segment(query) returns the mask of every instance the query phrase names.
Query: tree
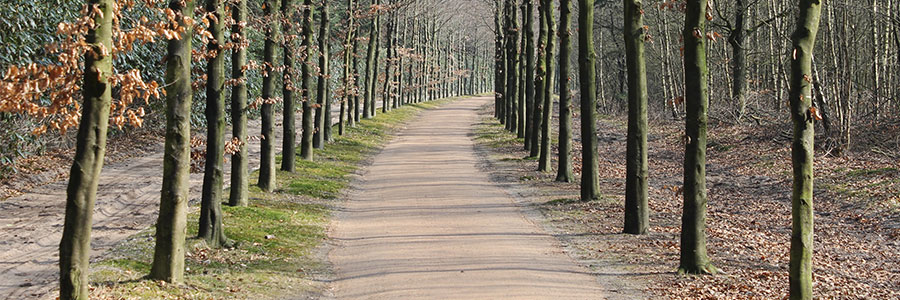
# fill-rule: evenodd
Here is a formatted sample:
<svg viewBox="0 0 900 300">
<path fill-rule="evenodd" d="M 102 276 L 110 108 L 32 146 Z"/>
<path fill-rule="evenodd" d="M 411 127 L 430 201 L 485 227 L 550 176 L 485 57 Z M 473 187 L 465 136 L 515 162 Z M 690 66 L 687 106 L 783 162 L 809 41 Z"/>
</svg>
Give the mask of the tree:
<svg viewBox="0 0 900 300">
<path fill-rule="evenodd" d="M 331 124 L 331 102 L 329 98 L 330 59 L 329 46 L 330 33 L 329 8 L 327 0 L 323 0 L 321 6 L 318 45 L 320 53 L 319 64 L 319 73 L 317 85 L 317 104 L 315 120 L 315 133 L 313 139 L 313 147 L 319 149 L 323 148 L 326 141 L 330 138 L 329 135 Z"/>
<path fill-rule="evenodd" d="M 367 50 L 365 76 L 365 94 L 363 106 L 363 118 L 370 118 L 375 116 L 375 96 L 378 94 L 375 92 L 377 80 L 377 70 L 378 44 L 378 39 L 380 32 L 379 14 L 378 10 L 380 4 L 379 0 L 372 0 L 372 6 L 371 10 L 373 14 L 372 18 Z"/>
<path fill-rule="evenodd" d="M 817 116 L 815 109 L 812 105 L 811 87 L 812 83 L 810 79 L 813 75 L 812 61 L 821 13 L 821 2 L 817 0 L 800 0 L 799 5 L 799 14 L 795 31 L 792 36 L 793 50 L 791 56 L 790 99 L 793 128 L 792 158 L 793 168 L 792 225 L 789 275 L 790 299 L 812 299 L 813 212 L 814 122 Z"/>
<path fill-rule="evenodd" d="M 233 130 L 233 138 L 237 140 L 238 151 L 232 155 L 231 182 L 229 205 L 236 206 L 246 206 L 248 201 L 249 172 L 248 167 L 249 154 L 248 149 L 247 111 L 248 92 L 244 67 L 247 65 L 247 49 L 249 41 L 245 38 L 243 29 L 247 20 L 247 0 L 232 1 L 231 9 L 233 22 L 232 29 L 232 43 L 239 45 L 232 50 L 232 77 L 235 83 L 232 89 L 231 100 L 231 110 Z"/>
<path fill-rule="evenodd" d="M 572 162 L 571 161 L 572 137 L 572 105 L 570 92 L 569 88 L 571 84 L 570 71 L 570 55 L 572 51 L 571 31 L 570 33 L 571 22 L 572 0 L 560 0 L 560 25 L 559 29 L 560 43 L 559 64 L 560 74 L 560 91 L 559 95 L 560 99 L 559 133 L 558 166 L 556 182 L 570 182 L 574 179 Z"/>
<path fill-rule="evenodd" d="M 88 31 L 85 42 L 93 47 L 84 56 L 83 96 L 84 104 L 77 136 L 76 150 L 67 189 L 66 210 L 62 237 L 59 247 L 60 289 L 60 299 L 89 299 L 88 281 L 93 207 L 96 201 L 96 192 L 104 160 L 111 101 L 111 86 L 108 79 L 112 74 L 112 55 L 103 55 L 99 49 L 112 49 L 113 0 L 88 0 L 87 5 L 91 6 L 96 5 L 99 13 L 93 13 L 89 16 L 97 26 Z"/>
<path fill-rule="evenodd" d="M 706 40 L 707 0 L 688 0 L 685 15 L 685 25 L 683 29 L 686 118 L 684 173 L 684 184 L 683 189 L 684 205 L 682 219 L 681 244 L 679 273 L 704 274 L 714 274 L 716 270 L 709 260 L 706 250 L 706 213 L 707 209 L 706 178 L 707 113 L 708 107 L 708 72 L 706 58 Z"/>
<path fill-rule="evenodd" d="M 599 182 L 596 126 L 595 122 L 596 118 L 596 108 L 595 68 L 595 54 L 593 46 L 593 0 L 579 0 L 579 15 L 578 24 L 579 36 L 578 40 L 579 50 L 579 77 L 581 93 L 581 137 L 583 149 L 582 156 L 581 201 L 587 201 L 599 199 Z"/>
<path fill-rule="evenodd" d="M 308 161 L 313 159 L 313 135 L 314 127 L 313 123 L 312 82 L 313 72 L 311 67 L 313 54 L 313 40 L 314 24 L 313 20 L 315 6 L 313 4 L 312 0 L 304 0 L 303 17 L 303 39 L 301 46 L 303 53 L 301 69 L 302 82 L 301 93 L 303 113 L 302 118 L 301 157 Z M 289 157 L 285 157 L 282 159 L 292 159 L 293 155 Z"/>
<path fill-rule="evenodd" d="M 647 32 L 643 25 L 643 15 L 642 2 L 638 0 L 624 0 L 624 40 L 626 48 L 626 60 L 628 79 L 628 130 L 626 160 L 625 217 L 624 232 L 632 234 L 645 234 L 649 226 L 648 191 L 647 118 L 647 95 L 646 68 L 644 54 L 644 41 L 647 37 Z"/>
<path fill-rule="evenodd" d="M 344 116 L 346 115 L 348 125 L 352 125 L 354 121 L 353 110 L 353 97 L 357 92 L 355 86 L 352 64 L 355 56 L 355 50 L 353 46 L 355 27 L 354 4 L 354 0 L 347 0 L 347 23 L 346 36 L 344 41 L 343 82 L 341 97 L 341 109 L 339 121 L 339 135 L 343 135 L 344 131 Z"/>
<path fill-rule="evenodd" d="M 506 30 L 506 57 L 507 61 L 506 88 L 506 95 L 504 96 L 506 116 L 506 129 L 512 132 L 516 132 L 518 119 L 517 110 L 519 65 L 519 52 L 518 46 L 519 38 L 518 19 L 516 15 L 516 11 L 517 0 L 506 0 L 506 18 L 505 22 Z"/>
<path fill-rule="evenodd" d="M 542 130 L 543 112 L 545 103 L 544 98 L 547 94 L 544 90 L 548 87 L 546 83 L 548 71 L 548 64 L 547 60 L 549 56 L 547 54 L 549 36 L 548 35 L 549 28 L 546 7 L 543 0 L 540 0 L 538 9 L 539 21 L 539 30 L 537 48 L 537 61 L 535 67 L 535 78 L 533 81 L 535 88 L 534 97 L 531 114 L 531 123 L 532 127 L 530 140 L 529 157 L 538 157 L 540 153 L 540 147 Z"/>
<path fill-rule="evenodd" d="M 227 241 L 222 224 L 223 214 L 221 206 L 224 179 L 225 131 L 225 41 L 224 26 L 225 16 L 223 0 L 206 0 L 205 8 L 208 13 L 209 31 L 214 38 L 209 40 L 207 47 L 209 53 L 215 53 L 209 59 L 207 67 L 207 81 L 206 85 L 207 101 L 206 109 L 207 127 L 206 159 L 202 191 L 198 236 L 206 241 L 209 247 L 216 248 L 225 245 Z"/>
<path fill-rule="evenodd" d="M 546 63 L 544 79 L 542 83 L 546 86 L 543 89 L 544 96 L 542 98 L 544 102 L 542 107 L 541 122 L 541 138 L 538 171 L 544 172 L 548 172 L 552 171 L 551 164 L 551 126 L 553 111 L 553 79 L 552 72 L 555 68 L 555 50 L 556 28 L 554 16 L 555 12 L 553 0 L 542 0 L 541 9 L 545 10 L 547 26 L 547 40 L 545 52 L 546 57 L 545 61 Z"/>
<path fill-rule="evenodd" d="M 524 144 L 525 150 L 530 150 L 531 146 L 533 131 L 533 124 L 534 120 L 533 115 L 535 96 L 535 59 L 533 19 L 534 21 L 534 4 L 533 0 L 526 0 L 525 3 L 526 8 L 523 17 L 524 21 L 525 51 L 525 69 L 524 73 L 525 79 L 525 113 L 523 116 L 523 121 L 525 128 Z"/>
<path fill-rule="evenodd" d="M 275 150 L 274 119 L 275 87 L 276 65 L 275 61 L 276 53 L 276 41 L 279 37 L 280 33 L 280 23 L 276 18 L 279 5 L 279 0 L 266 0 L 263 5 L 265 17 L 265 22 L 264 67 L 262 93 L 263 103 L 261 109 L 261 127 L 262 127 L 260 168 L 259 172 L 258 185 L 263 191 L 270 192 L 274 190 L 276 186 L 275 177 Z"/>
<path fill-rule="evenodd" d="M 183 20 L 194 12 L 194 0 L 184 1 L 170 1 L 169 7 L 176 15 L 183 30 L 180 38 L 169 40 L 166 59 L 166 130 L 162 187 L 160 209 L 156 230 L 156 240 L 153 260 L 149 278 L 176 283 L 183 282 L 184 262 L 184 249 L 187 202 L 189 198 L 190 156 L 190 117 L 192 97 L 191 63 L 192 37 L 192 26 Z"/>
<path fill-rule="evenodd" d="M 296 47 L 294 43 L 295 36 L 293 27 L 294 21 L 294 6 L 291 0 L 281 0 L 281 10 L 283 38 L 283 82 L 282 96 L 283 100 L 283 133 L 282 158 L 281 171 L 294 172 L 295 168 L 294 158 L 296 155 L 296 134 L 295 115 L 296 109 L 293 94 L 295 89 L 294 78 L 296 71 L 294 67 L 294 51 Z M 304 32 L 307 28 L 303 28 Z"/>
<path fill-rule="evenodd" d="M 503 29 L 502 21 L 505 17 L 502 0 L 493 0 L 494 8 L 495 52 L 494 59 L 494 87 L 495 107 L 494 112 L 495 116 L 502 124 L 505 123 L 505 99 L 506 89 L 505 82 L 506 75 L 505 42 L 505 35 Z"/>
</svg>

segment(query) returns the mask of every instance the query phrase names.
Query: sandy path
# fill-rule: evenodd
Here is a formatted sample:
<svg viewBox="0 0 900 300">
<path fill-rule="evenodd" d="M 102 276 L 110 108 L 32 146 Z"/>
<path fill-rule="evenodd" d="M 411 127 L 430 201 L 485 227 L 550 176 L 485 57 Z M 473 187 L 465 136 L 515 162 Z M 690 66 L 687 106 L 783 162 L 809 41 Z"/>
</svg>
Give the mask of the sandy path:
<svg viewBox="0 0 900 300">
<path fill-rule="evenodd" d="M 64 217 L 67 179 L 38 187 L 25 194 L 0 202 L 0 275 L 0 299 L 28 299 L 45 297 L 57 289 L 58 271 L 58 246 L 61 238 Z M 157 218 L 162 178 L 162 158 L 163 144 L 158 144 L 150 155 L 119 163 L 105 165 L 102 172 L 93 221 L 92 242 L 92 261 L 122 240 L 154 224 Z M 191 201 L 199 201 L 203 174 L 191 174 Z M 250 143 L 250 170 L 259 169 L 259 141 Z M 279 113 L 276 122 L 276 152 L 281 150 L 281 121 Z M 261 130 L 259 120 L 250 120 L 247 131 L 252 135 L 259 135 Z M 227 187 L 230 181 L 230 160 L 225 167 L 225 182 Z M 301 116 L 297 115 L 298 129 Z M 333 115 L 336 124 L 337 111 Z"/>
<path fill-rule="evenodd" d="M 409 126 L 376 157 L 343 210 L 337 215 L 331 236 L 337 244 L 329 256 L 335 266 L 334 295 L 340 299 L 502 299 L 592 299 L 603 298 L 599 282 L 585 269 L 578 266 L 564 253 L 554 238 L 526 219 L 511 197 L 490 181 L 488 175 L 479 170 L 471 134 L 472 124 L 476 122 L 478 108 L 492 99 L 482 97 L 461 100 L 429 112 Z"/>
</svg>

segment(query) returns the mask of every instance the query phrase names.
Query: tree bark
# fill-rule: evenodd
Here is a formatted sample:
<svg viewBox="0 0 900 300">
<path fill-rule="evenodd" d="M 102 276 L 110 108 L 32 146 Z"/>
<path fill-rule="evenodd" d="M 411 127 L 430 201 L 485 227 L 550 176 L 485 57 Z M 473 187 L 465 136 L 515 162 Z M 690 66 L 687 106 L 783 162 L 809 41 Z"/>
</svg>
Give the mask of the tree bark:
<svg viewBox="0 0 900 300">
<path fill-rule="evenodd" d="M 624 232 L 631 234 L 645 234 L 649 226 L 648 191 L 647 118 L 647 97 L 646 68 L 644 52 L 644 41 L 647 34 L 643 26 L 643 15 L 642 2 L 638 0 L 624 0 L 624 39 L 626 50 L 628 90 L 628 130 L 626 160 L 626 174 Z"/>
<path fill-rule="evenodd" d="M 811 110 L 812 105 L 811 84 L 810 79 L 813 75 L 811 66 L 820 19 L 821 2 L 817 0 L 800 0 L 799 5 L 799 13 L 796 29 L 792 36 L 793 50 L 791 55 L 790 100 L 793 125 L 792 160 L 793 167 L 792 228 L 789 273 L 790 299 L 812 299 L 812 288 L 813 222 L 813 206 L 814 114 Z"/>
<path fill-rule="evenodd" d="M 593 29 L 594 19 L 593 0 L 579 0 L 579 8 L 578 27 L 579 35 L 578 39 L 579 51 L 579 75 L 581 99 L 580 107 L 581 113 L 581 136 L 583 149 L 582 153 L 581 201 L 590 201 L 599 199 L 599 186 L 598 157 L 596 127 L 596 104 L 595 71 L 594 67 L 596 55 L 593 46 Z"/>
<path fill-rule="evenodd" d="M 185 27 L 181 38 L 169 40 L 167 50 L 165 83 L 166 89 L 166 132 L 160 210 L 156 228 L 156 240 L 153 260 L 149 277 L 153 279 L 167 281 L 171 283 L 179 283 L 183 282 L 184 262 L 184 246 L 186 231 L 186 213 L 189 196 L 190 154 L 190 118 L 192 97 L 191 62 L 191 39 L 193 31 L 190 25 L 184 23 L 182 16 L 192 16 L 195 3 L 191 0 L 169 1 L 169 8 L 175 12 L 179 20 L 179 26 Z"/>
<path fill-rule="evenodd" d="M 546 52 L 548 48 L 548 34 L 549 28 L 546 8 L 543 0 L 540 0 L 538 8 L 539 22 L 539 30 L 537 48 L 537 59 L 535 67 L 534 81 L 535 91 L 532 115 L 532 134 L 530 138 L 529 149 L 529 157 L 538 157 L 540 153 L 540 148 L 542 133 L 543 112 L 546 94 L 545 90 L 548 85 L 544 82 L 547 78 L 548 56 Z"/>
<path fill-rule="evenodd" d="M 304 0 L 303 17 L 303 40 L 301 44 L 302 54 L 302 59 L 301 74 L 302 78 L 301 97 L 303 113 L 302 114 L 302 123 L 301 150 L 300 155 L 302 159 L 309 161 L 313 160 L 313 133 L 314 129 L 312 94 L 312 78 L 314 74 L 311 67 L 313 53 L 313 40 L 314 24 L 313 19 L 315 7 L 312 0 Z M 289 158 L 284 157 L 285 160 Z"/>
<path fill-rule="evenodd" d="M 198 237 L 205 240 L 210 248 L 218 248 L 228 243 L 222 224 L 223 216 L 221 204 L 224 180 L 225 121 L 225 53 L 222 47 L 225 43 L 224 24 L 225 19 L 224 0 L 206 0 L 205 9 L 216 18 L 211 18 L 208 29 L 214 38 L 208 42 L 207 50 L 216 55 L 208 59 L 206 92 L 207 100 L 206 112 L 207 125 L 206 162 L 202 190 Z"/>
<path fill-rule="evenodd" d="M 548 172 L 552 171 L 551 162 L 551 126 L 553 111 L 553 78 L 552 73 L 555 68 L 555 49 L 556 29 L 554 14 L 555 12 L 553 0 L 541 0 L 545 3 L 541 5 L 545 7 L 548 31 L 547 36 L 548 38 L 545 51 L 546 59 L 546 63 L 544 79 L 543 98 L 544 103 L 542 108 L 541 137 L 538 171 L 544 172 Z"/>
<path fill-rule="evenodd" d="M 318 45 L 320 53 L 319 62 L 319 73 L 317 85 L 317 104 L 315 122 L 317 128 L 313 140 L 313 147 L 318 149 L 324 148 L 325 142 L 329 140 L 331 125 L 331 118 L 330 99 L 327 97 L 330 92 L 329 80 L 330 70 L 330 55 L 329 50 L 330 26 L 328 0 L 322 1 L 320 16 L 320 24 L 318 41 Z"/>
<path fill-rule="evenodd" d="M 280 37 L 280 22 L 276 20 L 277 11 L 280 6 L 279 0 L 266 0 L 264 7 L 264 13 L 266 17 L 267 23 L 265 35 L 266 35 L 264 47 L 264 58 L 265 68 L 263 76 L 262 97 L 264 102 L 261 107 L 261 147 L 259 176 L 257 185 L 265 192 L 271 192 L 276 188 L 275 157 L 275 133 L 274 110 L 275 92 L 276 64 L 275 60 L 277 48 L 276 40 Z"/>
<path fill-rule="evenodd" d="M 523 120 L 525 128 L 524 143 L 525 150 L 531 150 L 532 137 L 534 128 L 533 124 L 534 120 L 533 115 L 535 96 L 535 63 L 534 23 L 534 4 L 533 0 L 526 0 L 526 8 L 524 18 L 525 22 L 524 26 L 525 42 L 525 58 L 526 62 L 525 73 L 525 113 L 523 116 Z"/>
<path fill-rule="evenodd" d="M 248 167 L 249 154 L 248 149 L 247 111 L 248 92 L 244 67 L 247 63 L 247 45 L 243 44 L 246 40 L 243 29 L 247 20 L 247 0 L 239 0 L 232 3 L 232 18 L 234 22 L 232 26 L 232 42 L 238 46 L 232 50 L 232 78 L 237 82 L 232 88 L 231 109 L 233 128 L 233 137 L 240 141 L 239 152 L 232 154 L 231 183 L 229 206 L 246 206 L 248 201 L 249 172 Z"/>
<path fill-rule="evenodd" d="M 519 34 L 517 12 L 516 5 L 518 0 L 507 0 L 506 5 L 506 55 L 508 70 L 506 80 L 506 90 L 507 94 L 504 98 L 507 106 L 506 111 L 507 112 L 506 129 L 512 132 L 516 132 L 518 117 L 517 107 L 518 93 L 519 59 L 518 48 Z"/>
<path fill-rule="evenodd" d="M 569 77 L 570 71 L 570 55 L 572 51 L 571 31 L 570 33 L 571 22 L 572 0 L 560 0 L 560 25 L 559 29 L 560 43 L 559 63 L 560 73 L 560 100 L 558 166 L 556 182 L 572 182 L 574 179 L 571 157 L 572 144 L 572 104 L 570 92 L 571 78 Z"/>
<path fill-rule="evenodd" d="M 282 91 L 283 103 L 283 134 L 282 159 L 281 170 L 294 173 L 295 169 L 296 143 L 296 104 L 294 98 L 295 84 L 294 77 L 296 73 L 294 66 L 294 59 L 296 47 L 294 41 L 294 9 L 293 0 L 281 0 L 281 5 L 283 40 L 283 79 Z"/>
<path fill-rule="evenodd" d="M 108 81 L 112 73 L 112 56 L 102 54 L 101 49 L 112 49 L 112 25 L 114 0 L 88 0 L 87 5 L 97 7 L 102 14 L 94 14 L 90 16 L 98 26 L 88 31 L 85 41 L 92 49 L 84 55 L 85 63 L 83 89 L 84 104 L 78 130 L 76 149 L 67 189 L 66 210 L 62 237 L 59 246 L 60 290 L 59 299 L 89 299 L 90 291 L 88 285 L 92 217 L 100 175 L 103 165 L 105 155 L 111 96 L 111 87 Z"/>
<path fill-rule="evenodd" d="M 706 172 L 707 120 L 708 100 L 708 74 L 705 37 L 706 27 L 707 0 L 687 0 L 685 26 L 683 30 L 684 52 L 686 119 L 686 146 L 684 164 L 684 184 L 683 188 L 684 204 L 682 219 L 681 245 L 679 273 L 704 274 L 714 274 L 716 270 L 709 260 L 706 250 L 706 213 L 707 209 Z"/>
</svg>

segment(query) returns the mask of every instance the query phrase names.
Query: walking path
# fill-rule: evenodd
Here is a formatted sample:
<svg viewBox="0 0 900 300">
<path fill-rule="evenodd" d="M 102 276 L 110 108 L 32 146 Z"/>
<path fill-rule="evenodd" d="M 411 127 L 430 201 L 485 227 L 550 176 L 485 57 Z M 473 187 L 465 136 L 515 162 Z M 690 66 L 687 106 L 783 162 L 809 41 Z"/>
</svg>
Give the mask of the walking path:
<svg viewBox="0 0 900 300">
<path fill-rule="evenodd" d="M 336 218 L 331 236 L 338 245 L 329 255 L 337 273 L 332 286 L 335 297 L 342 299 L 598 299 L 603 297 L 599 282 L 585 269 L 576 265 L 562 250 L 555 239 L 527 220 L 509 195 L 490 181 L 487 174 L 479 170 L 471 133 L 479 107 L 492 100 L 486 97 L 462 99 L 438 109 L 426 112 L 403 131 L 377 155 L 346 204 Z"/>
</svg>

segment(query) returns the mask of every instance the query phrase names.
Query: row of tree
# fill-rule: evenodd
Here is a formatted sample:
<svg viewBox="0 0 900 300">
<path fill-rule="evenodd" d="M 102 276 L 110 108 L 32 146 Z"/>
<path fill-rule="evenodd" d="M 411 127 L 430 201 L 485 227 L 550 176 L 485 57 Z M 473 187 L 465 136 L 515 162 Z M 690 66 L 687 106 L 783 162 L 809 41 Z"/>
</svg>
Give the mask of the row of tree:
<svg viewBox="0 0 900 300">
<path fill-rule="evenodd" d="M 539 159 L 539 171 L 550 171 L 550 122 L 552 118 L 552 87 L 557 33 L 553 0 L 495 0 L 495 116 L 511 131 L 525 138 L 525 148 Z M 717 271 L 707 256 L 705 227 L 707 199 L 706 190 L 706 148 L 710 78 L 706 55 L 720 35 L 707 26 L 716 16 L 712 1 L 704 0 L 688 0 L 662 3 L 684 11 L 682 32 L 683 100 L 685 119 L 685 149 L 683 194 L 684 202 L 679 273 L 713 274 Z M 800 0 L 796 17 L 796 29 L 791 37 L 789 92 L 790 113 L 794 122 L 793 155 L 794 177 L 790 273 L 790 295 L 792 299 L 812 299 L 812 173 L 814 121 L 821 116 L 813 104 L 812 88 L 815 74 L 812 63 L 822 4 L 821 0 Z M 648 87 L 644 45 L 652 40 L 649 27 L 644 25 L 645 10 L 640 0 L 623 0 L 621 32 L 625 50 L 627 107 L 628 113 L 624 233 L 645 234 L 649 227 L 647 137 Z M 596 130 L 597 71 L 605 68 L 597 68 L 593 33 L 595 4 L 604 1 L 580 0 L 578 4 L 578 75 L 580 106 L 582 155 L 581 200 L 588 201 L 599 198 L 598 153 Z M 570 25 L 573 0 L 560 0 L 558 36 L 560 44 L 559 63 L 560 94 L 559 143 L 557 181 L 572 181 L 571 151 L 572 137 L 570 83 L 569 73 L 572 48 Z M 539 21 L 536 48 L 533 28 L 535 2 Z M 736 87 L 738 98 L 744 88 Z"/>
<path fill-rule="evenodd" d="M 453 7 L 436 1 L 373 0 L 365 3 L 303 0 L 204 0 L 143 1 L 87 0 L 79 20 L 59 24 L 59 33 L 69 36 L 64 41 L 48 46 L 61 57 L 51 63 L 10 66 L 0 85 L 1 110 L 50 120 L 35 133 L 78 127 L 76 150 L 67 192 L 66 213 L 60 249 L 60 299 L 87 299 L 92 215 L 105 152 L 109 121 L 116 125 L 142 125 L 145 110 L 133 100 L 165 97 L 165 147 L 160 208 L 150 278 L 172 282 L 183 281 L 192 140 L 192 101 L 198 90 L 205 88 L 206 149 L 198 234 L 211 248 L 230 245 L 222 224 L 223 214 L 225 155 L 232 155 L 229 205 L 248 205 L 248 115 L 258 107 L 262 124 L 259 187 L 268 193 L 276 189 L 275 110 L 280 105 L 283 119 L 282 171 L 293 172 L 298 143 L 300 158 L 312 161 L 315 149 L 320 149 L 333 139 L 332 128 L 336 126 L 338 136 L 344 133 L 345 126 L 356 126 L 361 119 L 375 117 L 379 97 L 382 113 L 410 103 L 483 92 L 492 89 L 489 45 L 478 37 L 485 34 L 453 22 Z M 116 57 L 132 50 L 135 43 L 149 43 L 159 39 L 167 41 L 164 84 L 143 81 L 138 69 L 119 74 Z M 154 14 L 127 20 L 122 12 L 138 6 Z M 256 73 L 263 79 L 260 91 L 251 91 L 248 83 Z M 296 140 L 295 112 L 300 112 L 300 141 Z M 262 42 L 262 55 L 247 50 Z M 231 121 L 232 139 L 226 139 L 226 125 Z M 230 89 L 230 114 L 226 114 L 226 95 Z M 261 33 L 262 41 L 249 38 L 254 32 Z M 254 93 L 261 95 L 251 102 L 249 95 Z M 342 50 L 333 56 L 332 45 Z"/>
</svg>

